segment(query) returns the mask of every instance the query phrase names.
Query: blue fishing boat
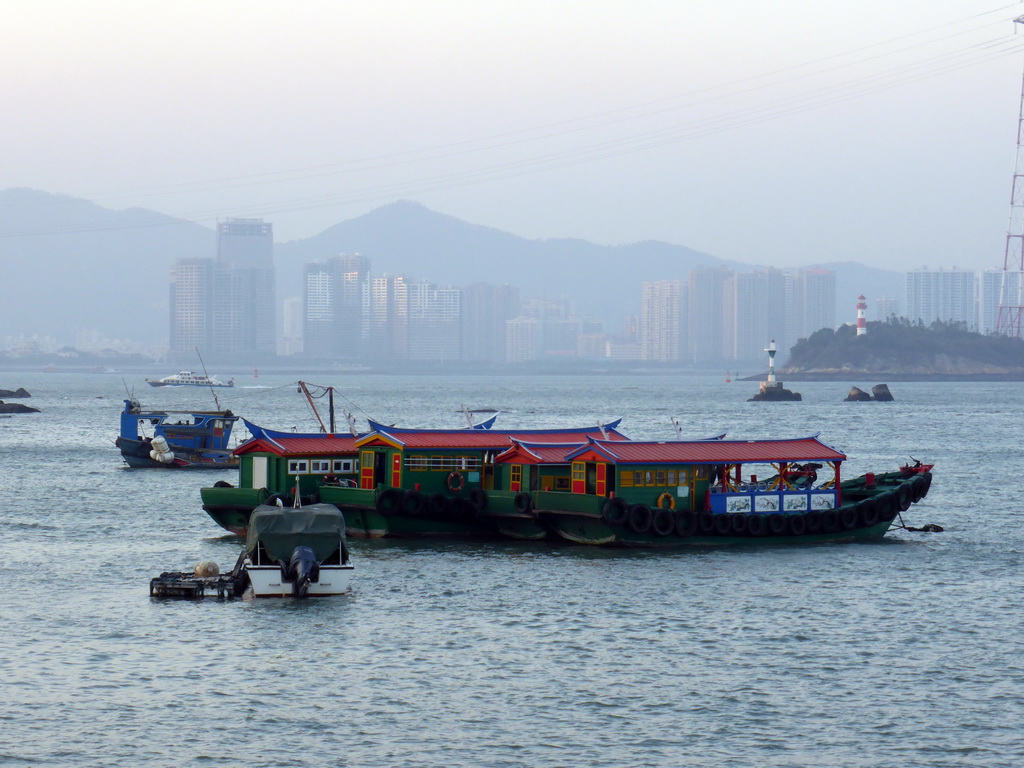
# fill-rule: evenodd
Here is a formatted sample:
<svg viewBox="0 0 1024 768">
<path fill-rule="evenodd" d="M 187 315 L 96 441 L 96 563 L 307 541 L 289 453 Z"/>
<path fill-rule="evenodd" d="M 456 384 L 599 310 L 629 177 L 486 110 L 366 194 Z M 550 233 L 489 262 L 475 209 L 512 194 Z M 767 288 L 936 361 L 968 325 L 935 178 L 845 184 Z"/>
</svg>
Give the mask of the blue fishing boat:
<svg viewBox="0 0 1024 768">
<path fill-rule="evenodd" d="M 126 398 L 121 414 L 119 435 L 115 441 L 125 463 L 132 468 L 197 468 L 220 469 L 238 467 L 238 459 L 228 447 L 232 429 L 238 418 L 229 410 L 202 411 L 153 410 L 143 408 L 137 400 Z"/>
</svg>

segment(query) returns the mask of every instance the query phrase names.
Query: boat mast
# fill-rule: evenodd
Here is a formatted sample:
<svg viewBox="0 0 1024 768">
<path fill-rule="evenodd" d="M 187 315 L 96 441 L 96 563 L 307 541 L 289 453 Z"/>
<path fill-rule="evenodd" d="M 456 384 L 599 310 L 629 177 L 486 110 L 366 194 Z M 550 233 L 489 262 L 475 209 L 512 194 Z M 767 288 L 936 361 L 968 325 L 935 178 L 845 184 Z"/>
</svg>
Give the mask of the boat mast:
<svg viewBox="0 0 1024 768">
<path fill-rule="evenodd" d="M 305 396 L 310 407 L 319 423 L 321 432 L 326 434 L 328 430 L 323 421 L 313 400 L 313 397 L 306 382 L 298 381 L 299 391 Z M 329 396 L 329 412 L 330 434 L 335 434 L 334 388 L 332 386 L 324 387 L 317 385 L 312 385 L 326 390 Z"/>
<path fill-rule="evenodd" d="M 215 402 L 216 408 L 218 411 L 223 410 L 216 392 L 211 382 L 209 382 L 209 377 L 202 357 L 197 346 L 194 351 L 196 351 L 203 369 L 204 375 L 209 383 L 210 390 Z"/>
</svg>

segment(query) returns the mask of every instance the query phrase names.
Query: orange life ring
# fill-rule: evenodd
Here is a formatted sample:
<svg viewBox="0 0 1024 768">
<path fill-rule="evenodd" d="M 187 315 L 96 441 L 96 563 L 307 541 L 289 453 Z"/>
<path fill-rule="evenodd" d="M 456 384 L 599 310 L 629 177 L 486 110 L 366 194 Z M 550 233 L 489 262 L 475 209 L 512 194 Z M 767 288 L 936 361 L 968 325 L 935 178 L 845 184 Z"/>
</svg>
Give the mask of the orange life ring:
<svg viewBox="0 0 1024 768">
<path fill-rule="evenodd" d="M 450 492 L 457 494 L 461 492 L 465 484 L 464 478 L 459 471 L 452 471 L 447 478 L 447 487 Z"/>
<path fill-rule="evenodd" d="M 667 509 L 671 511 L 675 511 L 675 500 L 673 496 L 668 492 L 664 492 L 661 496 L 658 497 L 656 504 L 657 507 L 661 509 Z M 662 503 L 665 499 L 668 499 L 669 505 L 668 507 L 664 507 Z"/>
</svg>

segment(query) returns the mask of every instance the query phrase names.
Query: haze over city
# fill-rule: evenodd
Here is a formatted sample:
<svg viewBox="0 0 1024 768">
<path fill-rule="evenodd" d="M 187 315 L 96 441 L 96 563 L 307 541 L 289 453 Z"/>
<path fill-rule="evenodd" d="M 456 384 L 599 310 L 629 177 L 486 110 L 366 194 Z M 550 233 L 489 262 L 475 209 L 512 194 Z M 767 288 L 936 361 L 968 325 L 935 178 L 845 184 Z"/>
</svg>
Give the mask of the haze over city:
<svg viewBox="0 0 1024 768">
<path fill-rule="evenodd" d="M 393 200 L 414 199 L 439 212 L 530 238 L 576 237 L 607 245 L 661 239 L 726 259 L 782 267 L 845 259 L 887 269 L 1001 267 L 1016 135 L 1024 41 L 1012 22 L 1024 5 L 960 0 L 856 3 L 652 2 L 374 3 L 179 2 L 170 4 L 103 1 L 86 4 L 54 1 L 7 3 L 0 38 L 5 60 L 0 77 L 6 119 L 0 125 L 5 159 L 0 188 L 23 187 L 84 198 L 111 209 L 139 207 L 209 225 L 228 216 L 257 216 L 272 221 L 278 242 L 306 237 Z"/>
</svg>

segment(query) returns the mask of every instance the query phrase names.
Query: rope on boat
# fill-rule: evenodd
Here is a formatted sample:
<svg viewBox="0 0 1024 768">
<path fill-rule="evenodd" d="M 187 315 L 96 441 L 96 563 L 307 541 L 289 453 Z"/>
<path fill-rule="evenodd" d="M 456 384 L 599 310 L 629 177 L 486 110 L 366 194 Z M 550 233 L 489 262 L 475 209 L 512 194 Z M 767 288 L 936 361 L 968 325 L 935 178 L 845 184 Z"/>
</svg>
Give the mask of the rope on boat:
<svg viewBox="0 0 1024 768">
<path fill-rule="evenodd" d="M 943 532 L 944 528 L 937 524 L 930 523 L 920 527 L 915 527 L 907 526 L 903 520 L 900 512 L 896 512 L 900 522 L 900 525 L 893 527 L 911 532 Z"/>
</svg>

